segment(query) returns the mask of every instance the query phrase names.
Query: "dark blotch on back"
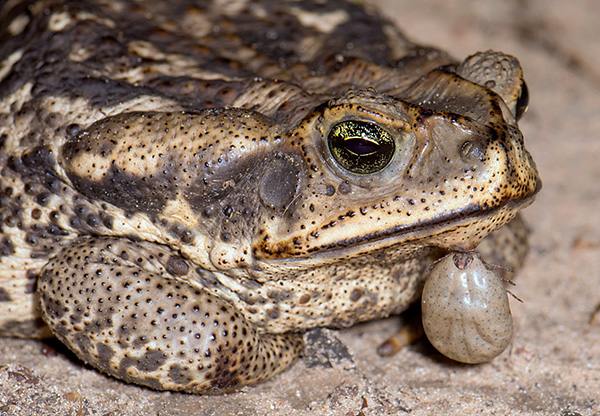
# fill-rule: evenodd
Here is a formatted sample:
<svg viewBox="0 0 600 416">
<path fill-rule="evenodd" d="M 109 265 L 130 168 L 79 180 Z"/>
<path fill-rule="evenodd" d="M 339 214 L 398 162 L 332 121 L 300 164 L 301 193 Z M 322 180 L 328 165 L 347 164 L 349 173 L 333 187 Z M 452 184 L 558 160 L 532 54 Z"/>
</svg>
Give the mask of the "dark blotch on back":
<svg viewBox="0 0 600 416">
<path fill-rule="evenodd" d="M 91 347 L 91 343 L 90 339 L 86 333 L 77 333 L 72 336 L 72 344 L 78 348 L 70 348 L 77 350 L 86 358 L 90 356 Z M 60 340 L 68 346 L 69 346 L 69 333 L 56 332 L 56 334 Z M 89 358 L 85 361 L 90 361 Z M 63 328 L 64 331 L 64 327 L 59 327 Z M 56 329 L 53 330 L 56 331 Z"/>
<path fill-rule="evenodd" d="M 189 272 L 189 267 L 185 259 L 180 256 L 171 256 L 168 261 L 166 267 L 167 271 L 173 275 L 179 276 L 180 275 L 185 275 Z"/>
<path fill-rule="evenodd" d="M 56 157 L 52 150 L 47 146 L 36 146 L 20 156 L 12 156 L 7 159 L 7 167 L 25 177 L 38 176 L 46 176 L 46 182 L 50 182 L 57 177 L 55 168 L 56 162 Z M 49 186 L 44 183 L 47 187 Z"/>
<path fill-rule="evenodd" d="M 130 212 L 137 212 L 141 211 L 150 214 L 157 214 L 162 211 L 168 199 L 174 198 L 175 192 L 175 186 L 166 175 L 149 181 L 111 166 L 101 182 L 94 182 L 71 171 L 67 170 L 67 174 L 77 190 L 91 199 L 103 200 Z M 69 150 L 68 143 L 63 149 L 68 154 Z"/>
<path fill-rule="evenodd" d="M 5 237 L 0 240 L 0 257 L 7 256 L 11 255 L 15 253 L 15 249 L 13 244 L 10 238 L 9 237 Z"/>
<path fill-rule="evenodd" d="M 114 352 L 112 348 L 102 343 L 97 343 L 96 348 L 98 355 L 98 360 L 95 364 L 101 369 L 108 372 L 111 368 L 110 363 L 111 358 L 114 356 Z"/>
<path fill-rule="evenodd" d="M 4 288 L 0 287 L 0 302 L 8 302 L 12 300 L 12 299 L 9 293 Z"/>
<path fill-rule="evenodd" d="M 139 358 L 131 357 L 126 357 L 121 360 L 120 365 L 120 370 L 124 379 L 128 379 L 126 369 L 132 366 L 143 372 L 149 372 L 154 371 L 157 369 L 165 362 L 166 358 L 162 352 L 157 350 L 148 350 L 145 355 Z"/>
<path fill-rule="evenodd" d="M 178 364 L 172 364 L 169 369 L 169 376 L 174 384 L 185 385 L 189 383 L 193 378 L 193 376 L 188 369 L 185 368 Z"/>
</svg>

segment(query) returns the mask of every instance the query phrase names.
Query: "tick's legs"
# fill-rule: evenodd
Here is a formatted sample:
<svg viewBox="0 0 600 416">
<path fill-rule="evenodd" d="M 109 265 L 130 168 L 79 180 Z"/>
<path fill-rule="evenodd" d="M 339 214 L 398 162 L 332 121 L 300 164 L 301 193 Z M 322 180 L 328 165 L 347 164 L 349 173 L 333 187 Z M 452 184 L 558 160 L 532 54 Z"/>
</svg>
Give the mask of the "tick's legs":
<svg viewBox="0 0 600 416">
<path fill-rule="evenodd" d="M 505 269 L 506 273 L 501 273 L 502 277 L 511 278 L 511 272 L 516 272 L 523 264 L 529 250 L 528 238 L 529 234 L 529 229 L 519 213 L 511 221 L 499 229 L 484 238 L 475 250 L 480 254 L 487 264 L 492 265 L 500 266 Z"/>
<path fill-rule="evenodd" d="M 528 252 L 528 244 L 527 239 L 529 231 L 521 216 L 519 214 L 507 224 L 484 238 L 476 250 L 488 263 L 502 267 L 493 269 L 502 277 L 511 278 L 513 272 L 521 267 Z M 423 328 L 420 317 L 416 317 L 412 308 L 406 313 L 411 313 L 403 327 L 378 347 L 378 353 L 383 356 L 390 356 L 396 353 L 406 346 L 418 341 L 424 334 Z M 509 319 L 504 312 L 499 317 L 507 328 Z M 508 339 L 508 329 L 504 329 L 504 339 Z M 433 263 L 432 268 L 440 267 Z M 431 267 L 427 273 L 433 273 Z M 512 334 L 512 325 L 510 333 Z"/>
</svg>

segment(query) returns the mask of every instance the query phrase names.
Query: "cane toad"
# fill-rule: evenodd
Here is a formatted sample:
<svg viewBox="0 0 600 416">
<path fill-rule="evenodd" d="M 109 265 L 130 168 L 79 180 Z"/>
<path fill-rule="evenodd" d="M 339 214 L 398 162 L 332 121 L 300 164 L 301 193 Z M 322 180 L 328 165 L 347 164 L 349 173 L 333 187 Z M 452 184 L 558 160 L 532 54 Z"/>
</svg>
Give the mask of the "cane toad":
<svg viewBox="0 0 600 416">
<path fill-rule="evenodd" d="M 449 252 L 469 252 L 479 246 L 482 255 L 510 267 L 518 267 L 525 250 L 517 212 L 531 202 L 540 185 L 534 162 L 524 147 L 517 121 L 526 107 L 527 92 L 518 60 L 505 54 L 487 50 L 458 62 L 442 51 L 410 43 L 393 24 L 360 5 L 339 0 L 321 1 L 86 1 L 43 0 L 4 3 L 0 16 L 0 335 L 38 338 L 54 334 L 83 360 L 113 376 L 150 387 L 199 393 L 218 393 L 255 383 L 284 370 L 302 349 L 302 331 L 319 326 L 338 328 L 399 313 L 420 297 L 429 265 Z"/>
</svg>

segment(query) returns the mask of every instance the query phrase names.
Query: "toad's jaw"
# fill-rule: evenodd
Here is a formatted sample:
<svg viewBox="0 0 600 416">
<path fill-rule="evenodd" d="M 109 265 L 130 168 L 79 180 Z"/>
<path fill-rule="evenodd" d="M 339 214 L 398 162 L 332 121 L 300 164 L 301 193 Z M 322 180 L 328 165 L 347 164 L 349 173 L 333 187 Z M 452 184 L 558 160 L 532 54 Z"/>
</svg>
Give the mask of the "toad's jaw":
<svg viewBox="0 0 600 416">
<path fill-rule="evenodd" d="M 352 238 L 342 239 L 335 242 L 321 245 L 315 245 L 307 250 L 300 250 L 295 247 L 292 241 L 281 242 L 268 247 L 262 244 L 259 257 L 263 260 L 282 262 L 290 262 L 297 266 L 307 261 L 315 266 L 320 260 L 329 262 L 333 258 L 345 258 L 354 257 L 375 251 L 398 245 L 402 245 L 418 247 L 433 246 L 455 251 L 469 251 L 475 248 L 485 236 L 509 222 L 520 210 L 531 204 L 542 185 L 538 179 L 532 192 L 522 199 L 511 199 L 500 205 L 492 208 L 484 208 L 478 204 L 465 207 L 459 211 L 451 211 L 424 221 L 417 222 L 407 225 L 402 225 L 363 234 L 359 234 Z"/>
<path fill-rule="evenodd" d="M 498 226 L 490 227 L 490 232 L 500 227 L 512 219 L 518 211 L 530 205 L 541 188 L 541 181 L 537 181 L 534 193 L 520 200 L 509 200 L 503 206 L 487 209 L 475 204 L 456 211 L 451 211 L 430 219 L 410 224 L 406 224 L 365 234 L 359 235 L 351 239 L 341 240 L 335 243 L 322 246 L 322 250 L 333 250 L 354 247 L 375 242 L 381 242 L 383 246 L 397 244 L 406 238 L 406 242 L 416 242 L 427 236 L 431 236 L 432 241 L 437 241 L 441 235 L 445 244 L 439 244 L 445 248 L 461 251 L 467 251 L 473 249 L 485 235 L 478 235 L 471 238 L 458 239 L 450 237 L 456 228 L 471 226 L 476 224 L 493 223 Z M 451 240 L 456 242 L 450 244 Z"/>
</svg>

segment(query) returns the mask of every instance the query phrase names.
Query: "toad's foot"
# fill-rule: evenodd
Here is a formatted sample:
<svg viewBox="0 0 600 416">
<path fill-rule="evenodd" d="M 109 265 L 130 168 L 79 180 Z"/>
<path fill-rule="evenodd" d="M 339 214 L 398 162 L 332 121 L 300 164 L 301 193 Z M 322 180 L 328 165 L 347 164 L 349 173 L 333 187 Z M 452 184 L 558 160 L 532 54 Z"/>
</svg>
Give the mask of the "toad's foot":
<svg viewBox="0 0 600 416">
<path fill-rule="evenodd" d="M 104 372 L 127 381 L 162 390 L 167 389 L 195 393 L 221 393 L 261 381 L 285 369 L 299 353 L 302 343 L 300 334 L 261 334 L 227 302 L 207 292 L 178 279 L 194 272 L 190 263 L 166 248 L 149 243 L 135 243 L 125 239 L 103 237 L 84 239 L 66 248 L 51 260 L 43 270 L 38 286 L 42 314 L 56 336 L 80 358 Z"/>
<path fill-rule="evenodd" d="M 424 331 L 421 318 L 421 312 L 420 308 L 412 308 L 404 313 L 404 322 L 401 328 L 377 348 L 378 355 L 385 357 L 393 356 L 405 347 L 414 343 L 422 339 L 424 335 Z"/>
</svg>

